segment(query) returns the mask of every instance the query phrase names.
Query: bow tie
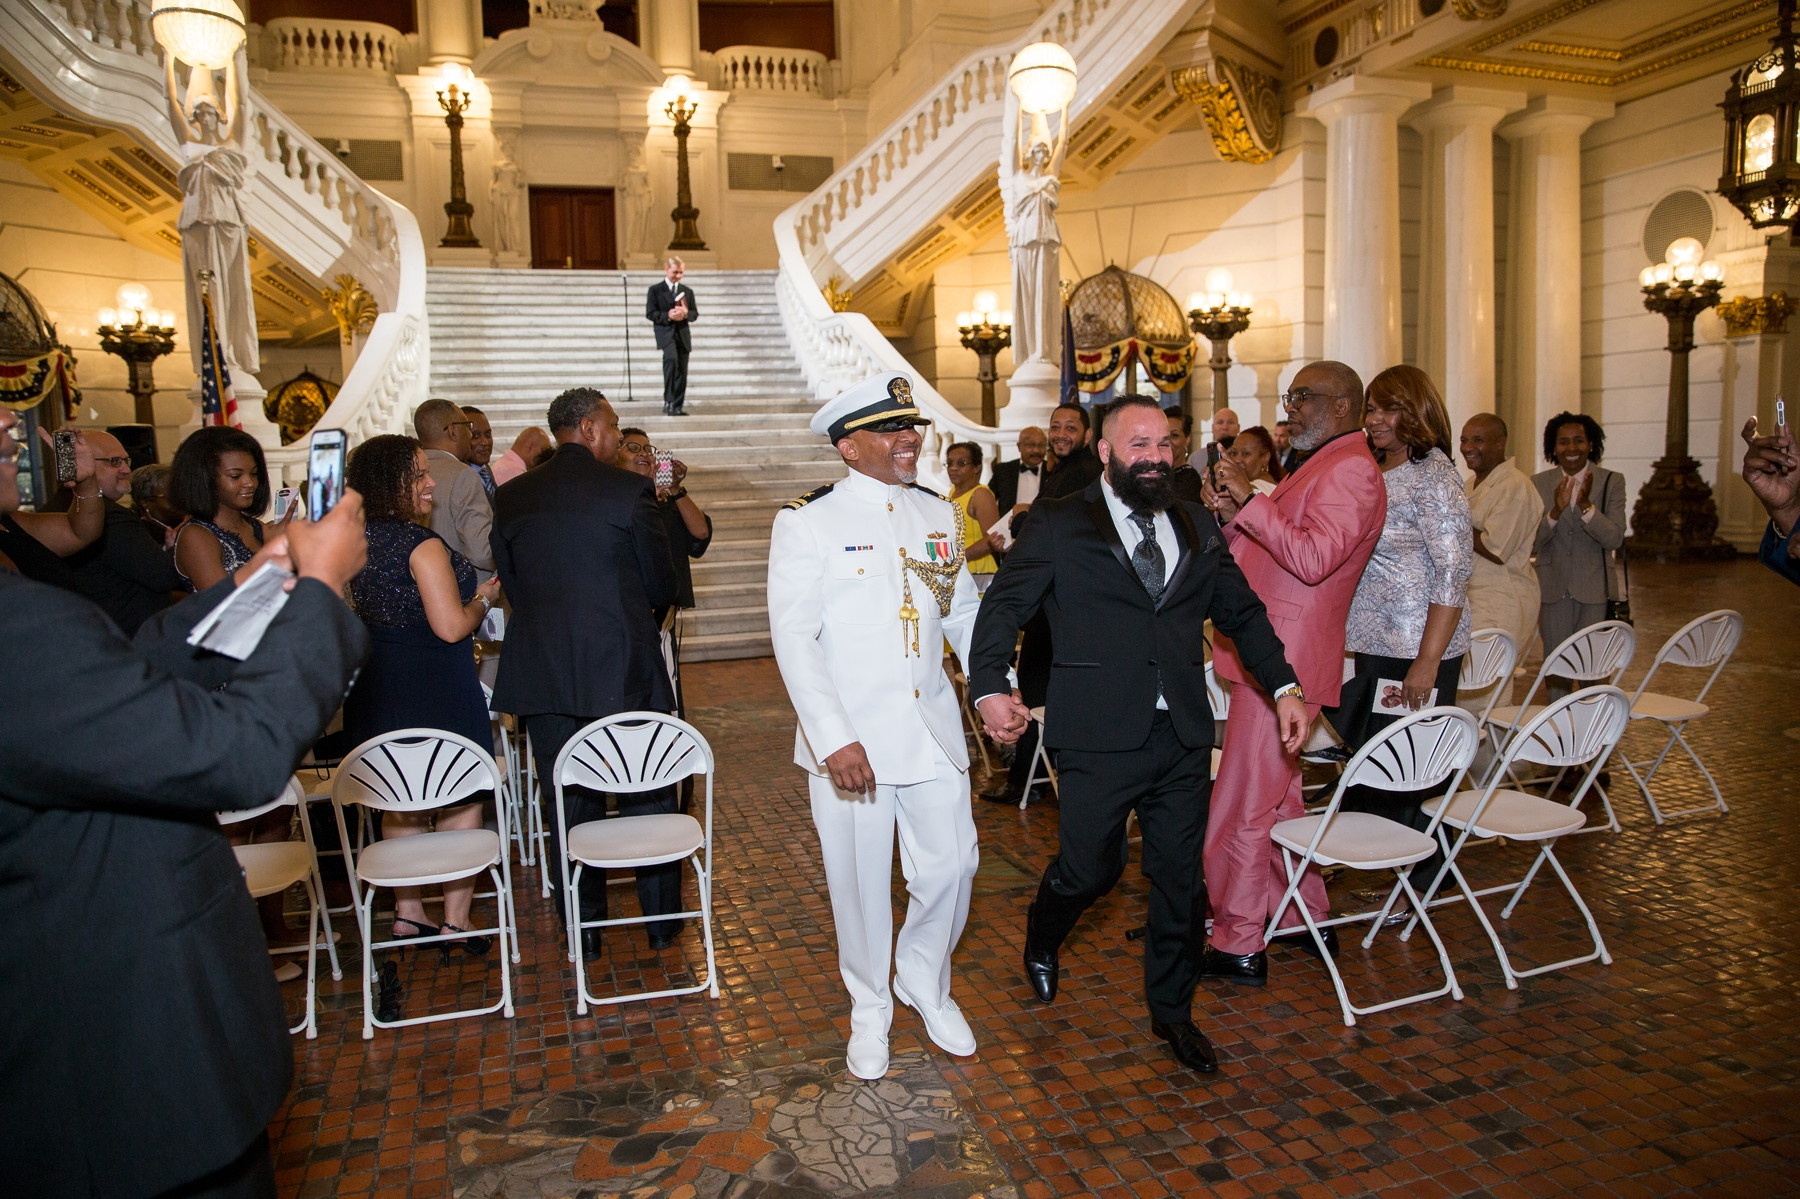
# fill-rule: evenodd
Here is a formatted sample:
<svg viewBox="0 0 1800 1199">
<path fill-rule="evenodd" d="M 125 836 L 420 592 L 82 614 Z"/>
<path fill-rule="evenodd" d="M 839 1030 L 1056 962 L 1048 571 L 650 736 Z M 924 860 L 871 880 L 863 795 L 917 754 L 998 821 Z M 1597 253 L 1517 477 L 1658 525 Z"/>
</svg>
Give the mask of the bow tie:
<svg viewBox="0 0 1800 1199">
<path fill-rule="evenodd" d="M 1037 467 L 1021 465 L 1020 471 L 1023 475 L 1027 473 L 1035 476 L 1039 474 L 1041 468 Z"/>
</svg>

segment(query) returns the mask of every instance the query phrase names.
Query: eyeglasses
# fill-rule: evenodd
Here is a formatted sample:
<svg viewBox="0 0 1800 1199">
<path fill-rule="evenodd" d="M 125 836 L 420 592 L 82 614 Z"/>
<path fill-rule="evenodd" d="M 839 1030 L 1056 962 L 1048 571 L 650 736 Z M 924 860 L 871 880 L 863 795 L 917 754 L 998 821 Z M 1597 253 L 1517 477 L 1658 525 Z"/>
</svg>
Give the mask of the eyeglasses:
<svg viewBox="0 0 1800 1199">
<path fill-rule="evenodd" d="M 635 454 L 652 453 L 656 450 L 654 446 L 646 442 L 624 442 L 621 447 L 626 453 Z"/>
<path fill-rule="evenodd" d="M 1347 398 L 1337 394 L 1313 392 L 1309 390 L 1302 389 L 1285 393 L 1279 397 L 1285 409 L 1289 411 L 1296 411 L 1310 401 L 1316 399 L 1324 399 Z"/>
<path fill-rule="evenodd" d="M 122 469 L 129 466 L 130 460 L 128 456 L 120 455 L 121 456 L 98 457 L 94 458 L 95 463 L 110 466 L 116 469 Z"/>
</svg>

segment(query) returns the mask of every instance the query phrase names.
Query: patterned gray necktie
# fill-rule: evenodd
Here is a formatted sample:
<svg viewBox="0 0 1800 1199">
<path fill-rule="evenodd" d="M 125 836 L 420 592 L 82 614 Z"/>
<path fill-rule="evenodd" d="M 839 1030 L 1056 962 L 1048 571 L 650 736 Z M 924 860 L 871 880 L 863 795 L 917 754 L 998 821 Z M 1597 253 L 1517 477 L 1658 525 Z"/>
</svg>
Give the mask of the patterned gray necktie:
<svg viewBox="0 0 1800 1199">
<path fill-rule="evenodd" d="M 1160 603 L 1165 587 L 1165 560 L 1163 551 L 1156 539 L 1153 515 L 1130 513 L 1129 520 L 1141 531 L 1142 539 L 1132 553 L 1132 564 L 1140 580 L 1154 603 Z"/>
</svg>

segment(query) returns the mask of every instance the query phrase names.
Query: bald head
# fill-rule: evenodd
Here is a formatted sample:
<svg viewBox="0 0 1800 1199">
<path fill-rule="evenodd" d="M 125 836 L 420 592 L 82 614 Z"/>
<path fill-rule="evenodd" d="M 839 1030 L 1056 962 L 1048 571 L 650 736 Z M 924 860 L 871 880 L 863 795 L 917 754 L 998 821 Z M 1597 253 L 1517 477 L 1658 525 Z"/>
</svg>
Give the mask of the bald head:
<svg viewBox="0 0 1800 1199">
<path fill-rule="evenodd" d="M 1471 417 L 1462 428 L 1459 441 L 1459 450 L 1466 464 L 1475 475 L 1478 484 L 1505 458 L 1508 433 L 1504 421 L 1495 414 L 1481 413 Z"/>
<path fill-rule="evenodd" d="M 1291 400 L 1287 408 L 1291 445 L 1310 453 L 1331 438 L 1360 428 L 1362 422 L 1363 392 L 1360 376 L 1346 364 L 1331 360 L 1321 360 L 1305 365 L 1293 378 L 1288 393 Z"/>
<path fill-rule="evenodd" d="M 131 465 L 125 448 L 115 436 L 104 430 L 90 428 L 83 430 L 84 439 L 91 448 L 95 459 L 96 479 L 105 498 L 117 502 L 130 492 Z"/>
<path fill-rule="evenodd" d="M 1233 410 L 1226 408 L 1216 411 L 1211 419 L 1210 427 L 1212 440 L 1228 447 L 1241 430 L 1239 418 Z"/>
</svg>

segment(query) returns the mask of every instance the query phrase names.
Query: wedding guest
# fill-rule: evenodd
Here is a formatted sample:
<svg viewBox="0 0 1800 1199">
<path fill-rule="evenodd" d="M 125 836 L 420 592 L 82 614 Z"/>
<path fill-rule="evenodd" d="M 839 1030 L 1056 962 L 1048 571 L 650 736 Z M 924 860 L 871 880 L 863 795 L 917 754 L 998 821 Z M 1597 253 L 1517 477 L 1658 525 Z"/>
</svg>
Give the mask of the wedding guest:
<svg viewBox="0 0 1800 1199">
<path fill-rule="evenodd" d="M 1254 490 L 1260 494 L 1272 493 L 1285 475 L 1277 454 L 1273 439 L 1267 429 L 1262 426 L 1253 426 L 1238 433 L 1225 454 L 1242 466 Z"/>
<path fill-rule="evenodd" d="M 475 567 L 436 533 L 418 523 L 432 512 L 436 485 L 424 450 L 413 437 L 383 434 L 366 440 L 349 456 L 345 482 L 364 496 L 369 562 L 350 582 L 349 599 L 370 634 L 371 656 L 344 703 L 345 739 L 353 745 L 398 729 L 429 728 L 455 732 L 486 748 L 492 745 L 490 718 L 477 673 L 471 637 L 500 593 L 496 579 L 477 584 Z M 474 877 L 444 885 L 442 928 L 427 922 L 418 888 L 396 888 L 394 937 L 414 937 L 459 932 L 469 926 Z M 480 828 L 483 804 L 491 793 L 481 793 L 468 803 L 427 813 L 383 813 L 383 840 L 436 830 Z M 465 952 L 481 955 L 490 947 L 485 936 L 464 939 Z"/>
<path fill-rule="evenodd" d="M 974 442 L 959 442 L 951 446 L 946 455 L 947 469 L 952 485 L 948 498 L 964 510 L 967 539 L 964 549 L 967 567 L 973 576 L 992 576 L 999 568 L 985 530 L 999 522 L 999 507 L 993 492 L 981 484 L 982 450 Z"/>
<path fill-rule="evenodd" d="M 129 637 L 151 616 L 170 605 L 174 593 L 184 588 L 162 534 L 119 502 L 132 491 L 132 474 L 129 458 L 117 437 L 95 428 L 84 433 L 95 452 L 96 475 L 104 514 L 104 529 L 98 541 L 66 559 L 72 574 L 72 589 L 98 605 Z"/>
<path fill-rule="evenodd" d="M 1771 518 L 1759 547 L 1759 561 L 1791 582 L 1800 584 L 1800 540 L 1793 536 L 1796 527 L 1800 525 L 1800 456 L 1796 456 L 1796 442 L 1790 426 L 1781 423 L 1769 436 L 1758 436 L 1758 421 L 1752 416 L 1740 433 L 1747 446 L 1741 469 L 1742 476 Z"/>
<path fill-rule="evenodd" d="M 265 543 L 265 529 L 259 518 L 267 511 L 271 496 L 263 452 L 255 438 L 239 429 L 223 426 L 205 426 L 195 431 L 179 447 L 170 466 L 169 497 L 172 504 L 190 519 L 178 531 L 175 549 L 176 568 L 190 591 L 203 591 L 245 565 Z"/>
<path fill-rule="evenodd" d="M 492 463 L 492 472 L 496 486 L 506 483 L 519 476 L 536 464 L 543 455 L 554 452 L 554 446 L 549 437 L 541 428 L 532 425 L 516 436 L 509 449 Z"/>
<path fill-rule="evenodd" d="M 1543 430 L 1543 453 L 1551 468 L 1532 477 L 1545 509 L 1544 519 L 1538 523 L 1534 546 L 1540 590 L 1539 629 L 1546 655 L 1575 633 L 1605 619 L 1610 590 L 1608 554 L 1622 546 L 1626 527 L 1624 477 L 1600 466 L 1606 434 L 1593 416 L 1564 412 L 1552 417 Z M 1567 692 L 1566 685 L 1554 680 L 1550 688 L 1553 699 Z"/>
</svg>

